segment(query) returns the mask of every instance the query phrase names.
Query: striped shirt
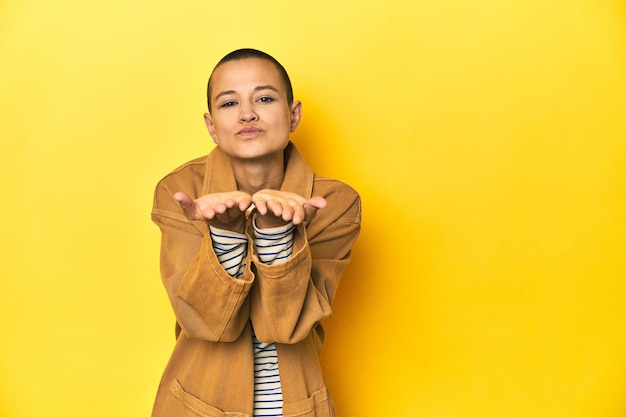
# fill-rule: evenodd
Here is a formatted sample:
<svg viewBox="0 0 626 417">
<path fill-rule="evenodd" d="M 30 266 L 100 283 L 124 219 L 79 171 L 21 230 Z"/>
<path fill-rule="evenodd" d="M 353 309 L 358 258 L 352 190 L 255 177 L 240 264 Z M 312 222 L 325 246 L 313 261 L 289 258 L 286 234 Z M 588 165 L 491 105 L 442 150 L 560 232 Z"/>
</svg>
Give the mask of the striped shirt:
<svg viewBox="0 0 626 417">
<path fill-rule="evenodd" d="M 261 343 L 253 333 L 254 367 L 254 411 L 253 416 L 276 417 L 282 416 L 282 407 L 283 401 L 276 347 L 274 343 Z M 285 261 L 291 257 L 293 246 L 293 233 L 295 226 L 290 223 L 280 227 L 265 229 L 259 229 L 253 220 L 254 242 L 259 259 L 264 263 L 271 265 Z M 247 239 L 245 235 L 209 226 L 214 250 L 221 264 L 231 276 L 238 278 L 243 274 L 243 262 L 247 255 Z"/>
</svg>

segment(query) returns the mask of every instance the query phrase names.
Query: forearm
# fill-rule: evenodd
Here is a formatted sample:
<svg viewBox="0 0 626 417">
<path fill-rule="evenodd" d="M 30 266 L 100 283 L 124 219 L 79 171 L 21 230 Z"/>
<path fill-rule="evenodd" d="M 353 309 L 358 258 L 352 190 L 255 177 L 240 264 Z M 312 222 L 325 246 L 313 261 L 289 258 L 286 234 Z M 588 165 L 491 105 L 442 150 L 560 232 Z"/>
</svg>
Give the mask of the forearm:
<svg viewBox="0 0 626 417">
<path fill-rule="evenodd" d="M 251 297 L 251 317 L 258 339 L 268 342 L 294 343 L 305 338 L 314 326 L 316 322 L 330 315 L 330 306 L 316 290 L 311 279 L 311 271 L 312 263 L 309 249 L 306 239 L 304 227 L 298 227 L 298 232 L 292 231 L 289 245 L 289 258 L 272 264 L 263 263 L 267 249 L 257 247 L 252 257 L 253 263 L 255 264 L 257 285 L 253 287 Z"/>
<path fill-rule="evenodd" d="M 169 227 L 164 227 L 161 260 L 161 273 L 177 320 L 185 332 L 191 337 L 212 341 L 231 341 L 236 339 L 243 329 L 249 318 L 249 309 L 248 294 L 253 281 L 252 270 L 243 268 L 240 279 L 232 278 L 221 265 L 212 247 L 212 239 L 208 233 L 201 237 L 191 235 Z M 190 257 L 195 252 L 195 256 Z"/>
</svg>

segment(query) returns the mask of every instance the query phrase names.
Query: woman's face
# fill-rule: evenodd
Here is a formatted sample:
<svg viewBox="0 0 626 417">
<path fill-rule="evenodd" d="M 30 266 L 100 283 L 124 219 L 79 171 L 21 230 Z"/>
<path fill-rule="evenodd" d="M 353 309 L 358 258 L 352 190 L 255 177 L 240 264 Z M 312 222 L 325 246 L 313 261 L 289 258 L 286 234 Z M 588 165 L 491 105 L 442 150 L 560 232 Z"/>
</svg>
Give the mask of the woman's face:
<svg viewBox="0 0 626 417">
<path fill-rule="evenodd" d="M 221 149 L 232 158 L 243 161 L 245 160 L 274 161 L 277 156 L 282 162 L 282 152 L 288 143 L 290 133 L 294 131 L 298 125 L 301 114 L 301 103 L 297 101 L 289 105 L 285 88 L 278 71 L 272 62 L 255 58 L 250 58 L 227 62 L 217 67 L 212 76 L 212 87 L 211 98 L 212 110 L 211 114 L 205 114 L 205 121 L 210 134 Z"/>
</svg>

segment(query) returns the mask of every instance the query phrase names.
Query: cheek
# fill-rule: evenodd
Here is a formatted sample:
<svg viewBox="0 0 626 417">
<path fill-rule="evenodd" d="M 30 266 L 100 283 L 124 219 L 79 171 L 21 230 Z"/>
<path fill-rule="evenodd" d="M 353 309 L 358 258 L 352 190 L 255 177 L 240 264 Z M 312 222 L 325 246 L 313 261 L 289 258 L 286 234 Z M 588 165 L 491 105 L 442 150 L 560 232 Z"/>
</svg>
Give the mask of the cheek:
<svg viewBox="0 0 626 417">
<path fill-rule="evenodd" d="M 273 119 L 275 123 L 275 125 L 282 127 L 280 128 L 285 128 L 290 130 L 291 122 L 291 117 L 290 113 L 281 113 L 279 114 L 275 114 L 273 115 Z"/>
<path fill-rule="evenodd" d="M 214 118 L 213 123 L 213 129 L 218 136 L 221 135 L 219 134 L 224 135 L 232 127 L 232 123 L 231 123 L 226 119 L 222 117 L 216 120 Z"/>
</svg>

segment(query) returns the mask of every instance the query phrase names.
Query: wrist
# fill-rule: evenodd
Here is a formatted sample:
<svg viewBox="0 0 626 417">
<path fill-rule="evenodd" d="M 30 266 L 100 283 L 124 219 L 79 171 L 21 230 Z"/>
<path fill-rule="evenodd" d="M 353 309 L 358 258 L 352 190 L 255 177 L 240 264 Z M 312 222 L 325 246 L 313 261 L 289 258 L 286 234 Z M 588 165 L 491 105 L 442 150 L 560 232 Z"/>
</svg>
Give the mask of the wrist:
<svg viewBox="0 0 626 417">
<path fill-rule="evenodd" d="M 262 216 L 255 212 L 252 217 L 252 222 L 253 228 L 257 230 L 266 229 L 284 228 L 289 226 L 293 226 L 292 222 L 288 221 L 288 222 L 279 217 L 269 216 Z"/>
<path fill-rule="evenodd" d="M 246 224 L 246 220 L 243 215 L 242 218 L 228 222 L 223 222 L 214 218 L 206 222 L 210 227 L 214 227 L 220 229 L 229 231 L 241 234 L 245 233 Z"/>
</svg>

